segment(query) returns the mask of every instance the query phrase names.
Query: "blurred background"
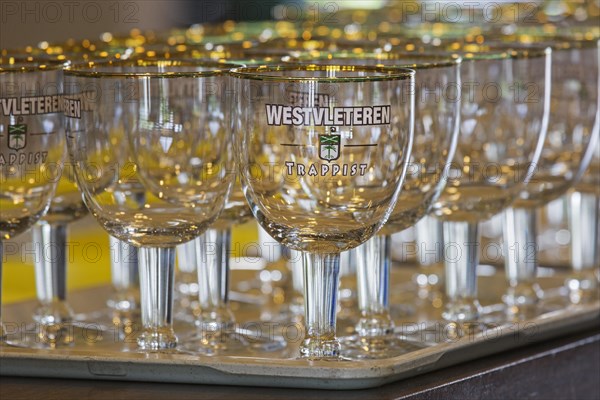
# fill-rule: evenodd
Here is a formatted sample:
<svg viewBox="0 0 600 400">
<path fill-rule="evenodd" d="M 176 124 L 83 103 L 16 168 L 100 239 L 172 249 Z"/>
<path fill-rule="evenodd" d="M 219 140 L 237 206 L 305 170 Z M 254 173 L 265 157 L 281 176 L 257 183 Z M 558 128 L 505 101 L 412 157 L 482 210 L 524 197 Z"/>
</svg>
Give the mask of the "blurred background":
<svg viewBox="0 0 600 400">
<path fill-rule="evenodd" d="M 399 12 L 388 17 L 390 23 L 429 22 L 458 22 L 457 9 L 462 8 L 462 19 L 469 17 L 471 9 L 487 9 L 490 14 L 495 13 L 499 4 L 521 4 L 515 8 L 522 19 L 543 14 L 546 18 L 556 21 L 567 18 L 577 21 L 584 21 L 599 15 L 600 0 L 497 0 L 493 2 L 485 0 L 455 0 L 451 1 L 429 0 L 418 1 L 412 0 L 76 0 L 1 0 L 0 5 L 0 48 L 12 48 L 37 44 L 42 41 L 55 42 L 70 39 L 98 39 L 102 33 L 125 34 L 133 29 L 146 30 L 163 30 L 176 27 L 186 27 L 194 24 L 227 21 L 252 21 L 273 19 L 294 22 L 308 21 L 334 24 L 338 22 L 338 15 L 352 9 L 361 10 L 394 6 Z"/>
</svg>

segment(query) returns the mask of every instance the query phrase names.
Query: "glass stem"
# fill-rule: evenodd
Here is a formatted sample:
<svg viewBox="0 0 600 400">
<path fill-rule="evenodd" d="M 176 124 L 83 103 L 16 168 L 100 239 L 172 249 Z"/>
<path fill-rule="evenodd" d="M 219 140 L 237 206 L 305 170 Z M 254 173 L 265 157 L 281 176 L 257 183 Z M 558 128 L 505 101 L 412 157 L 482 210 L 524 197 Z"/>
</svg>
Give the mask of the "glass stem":
<svg viewBox="0 0 600 400">
<path fill-rule="evenodd" d="M 478 245 L 478 223 L 466 222 L 444 221 L 443 225 L 445 257 L 445 284 L 447 299 L 446 308 L 442 315 L 445 320 L 457 322 L 470 322 L 478 319 L 481 308 L 477 299 L 477 279 L 476 268 L 479 262 Z"/>
<path fill-rule="evenodd" d="M 40 304 L 34 314 L 34 319 L 43 325 L 70 323 L 73 319 L 73 313 L 66 301 L 66 256 L 67 250 L 66 246 L 67 226 L 62 224 L 51 224 L 40 220 L 33 228 L 33 239 L 36 244 L 35 271 L 35 281 L 37 298 Z"/>
<path fill-rule="evenodd" d="M 391 257 L 391 235 L 375 235 L 365 243 L 357 248 L 357 257 L 356 262 L 357 276 L 358 300 L 361 317 L 355 329 L 360 337 L 377 337 L 389 335 L 393 332 L 394 326 L 389 310 L 389 288 Z"/>
<path fill-rule="evenodd" d="M 536 208 L 509 208 L 504 211 L 503 228 L 506 279 L 510 285 L 504 299 L 509 313 L 520 313 L 522 309 L 536 304 L 539 300 L 535 283 L 537 268 L 537 249 Z"/>
<path fill-rule="evenodd" d="M 573 270 L 572 276 L 568 278 L 567 283 L 570 301 L 575 304 L 590 302 L 598 299 L 598 279 L 595 274 L 597 269 L 600 265 L 600 238 L 599 234 L 600 214 L 600 196 L 590 193 L 573 192 L 569 198 L 569 227 L 571 234 L 571 262 Z"/>
<path fill-rule="evenodd" d="M 195 240 L 196 246 L 196 255 L 198 262 L 199 305 L 201 310 L 200 316 L 196 323 L 197 327 L 203 332 L 213 332 L 217 330 L 227 330 L 234 325 L 235 321 L 233 314 L 229 308 L 228 302 L 229 288 L 229 272 L 230 266 L 229 262 L 231 231 L 227 229 L 222 230 L 208 229 L 204 234 Z"/>
<path fill-rule="evenodd" d="M 143 331 L 137 340 L 139 348 L 143 350 L 162 350 L 175 348 L 177 344 L 177 338 L 174 333 L 172 325 L 173 315 L 173 293 L 175 261 L 175 247 L 159 248 L 153 248 L 143 247 L 138 249 L 141 303 L 141 308 Z"/>
<path fill-rule="evenodd" d="M 339 280 L 340 258 L 339 253 L 335 254 L 327 253 L 320 254 L 310 253 L 303 253 L 304 286 L 305 332 L 305 338 L 300 347 L 301 357 L 311 359 L 338 359 L 340 354 L 340 344 L 336 336 L 336 315 Z"/>
<path fill-rule="evenodd" d="M 112 255 L 111 260 L 111 279 L 113 290 L 112 296 L 108 299 L 107 304 L 114 312 L 121 313 L 130 313 L 138 311 L 139 307 L 139 274 L 138 251 L 135 247 L 128 244 L 114 237 L 109 236 Z"/>
</svg>

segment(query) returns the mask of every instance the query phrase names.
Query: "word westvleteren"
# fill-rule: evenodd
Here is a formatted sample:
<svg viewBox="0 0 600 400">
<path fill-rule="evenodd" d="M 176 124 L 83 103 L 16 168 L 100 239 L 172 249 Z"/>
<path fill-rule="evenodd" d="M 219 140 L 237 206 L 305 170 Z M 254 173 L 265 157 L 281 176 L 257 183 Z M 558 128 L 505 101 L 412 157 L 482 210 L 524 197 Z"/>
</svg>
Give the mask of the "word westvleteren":
<svg viewBox="0 0 600 400">
<path fill-rule="evenodd" d="M 52 95 L 48 96 L 38 96 L 24 97 L 0 98 L 0 109 L 3 116 L 21 116 L 49 114 L 63 112 L 68 116 L 76 118 L 81 118 L 81 103 L 77 100 L 65 98 L 61 95 Z"/>
<path fill-rule="evenodd" d="M 268 125 L 315 126 L 357 126 L 386 125 L 390 125 L 390 105 L 347 107 L 311 107 L 289 106 L 274 104 L 266 104 L 267 121 Z"/>
</svg>

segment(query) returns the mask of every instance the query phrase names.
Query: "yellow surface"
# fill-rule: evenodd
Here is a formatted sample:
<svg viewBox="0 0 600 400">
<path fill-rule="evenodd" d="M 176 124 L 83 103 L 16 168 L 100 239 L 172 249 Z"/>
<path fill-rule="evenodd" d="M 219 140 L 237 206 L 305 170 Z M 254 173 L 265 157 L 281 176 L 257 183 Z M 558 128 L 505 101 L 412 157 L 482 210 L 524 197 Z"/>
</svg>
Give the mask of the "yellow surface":
<svg viewBox="0 0 600 400">
<path fill-rule="evenodd" d="M 110 254 L 108 234 L 98 225 L 92 217 L 87 217 L 70 226 L 68 241 L 69 257 L 67 284 L 67 290 L 73 290 L 110 283 Z M 6 304 L 30 299 L 35 297 L 34 271 L 34 248 L 30 233 L 28 232 L 12 240 L 4 241 L 4 255 L 2 287 L 2 303 Z M 249 243 L 257 241 L 256 223 L 252 221 L 233 229 L 232 246 L 232 255 L 238 255 Z"/>
</svg>

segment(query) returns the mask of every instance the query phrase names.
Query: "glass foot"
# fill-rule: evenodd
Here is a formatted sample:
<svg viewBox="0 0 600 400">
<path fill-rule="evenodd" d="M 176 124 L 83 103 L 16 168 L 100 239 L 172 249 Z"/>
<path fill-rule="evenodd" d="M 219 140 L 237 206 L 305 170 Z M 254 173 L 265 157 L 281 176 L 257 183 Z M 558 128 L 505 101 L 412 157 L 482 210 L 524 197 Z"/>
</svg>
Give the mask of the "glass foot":
<svg viewBox="0 0 600 400">
<path fill-rule="evenodd" d="M 145 330 L 137 337 L 137 341 L 138 349 L 142 351 L 156 351 L 160 352 L 166 350 L 171 350 L 176 348 L 178 343 L 178 339 L 171 328 L 166 327 L 161 329 Z"/>
<path fill-rule="evenodd" d="M 442 313 L 442 317 L 446 322 L 455 321 L 460 324 L 463 324 L 469 321 L 477 321 L 482 313 L 481 305 L 479 304 L 478 300 L 471 298 L 466 298 L 462 299 L 455 299 L 451 302 L 447 302 L 445 309 Z"/>
<path fill-rule="evenodd" d="M 344 360 L 341 354 L 341 346 L 340 342 L 337 338 L 327 339 L 308 338 L 303 341 L 300 347 L 300 356 L 302 359 L 315 360 Z"/>
</svg>

